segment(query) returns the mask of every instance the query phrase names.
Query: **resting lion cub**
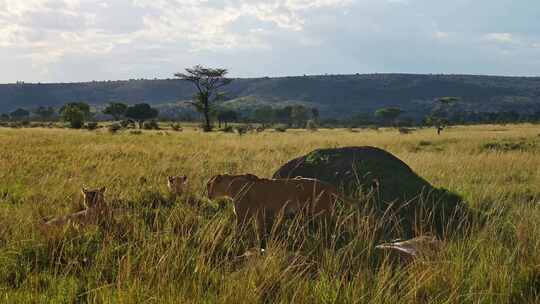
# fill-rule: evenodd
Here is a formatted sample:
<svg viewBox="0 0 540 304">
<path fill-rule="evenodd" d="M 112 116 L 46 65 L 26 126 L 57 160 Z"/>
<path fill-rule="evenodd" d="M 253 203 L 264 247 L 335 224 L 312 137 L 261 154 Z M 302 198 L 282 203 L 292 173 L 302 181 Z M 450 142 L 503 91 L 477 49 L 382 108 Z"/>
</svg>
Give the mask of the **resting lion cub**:
<svg viewBox="0 0 540 304">
<path fill-rule="evenodd" d="M 80 211 L 64 216 L 55 218 L 40 224 L 39 227 L 43 232 L 47 232 L 53 228 L 63 227 L 67 224 L 78 225 L 84 225 L 98 222 L 100 218 L 104 214 L 107 209 L 104 199 L 105 187 L 94 190 L 89 190 L 85 188 L 82 189 L 84 210 Z"/>
<path fill-rule="evenodd" d="M 263 224 L 264 219 L 263 213 L 274 215 L 283 210 L 285 214 L 294 214 L 301 211 L 308 211 L 310 215 L 329 214 L 336 201 L 339 197 L 337 189 L 333 185 L 314 179 L 301 178 L 289 179 L 261 179 L 254 175 L 247 174 L 234 176 L 230 175 L 219 175 L 215 176 L 207 183 L 208 197 L 212 199 L 220 197 L 228 197 L 233 199 L 234 205 L 234 210 L 237 217 L 237 224 L 241 225 L 255 217 L 259 224 Z"/>
</svg>

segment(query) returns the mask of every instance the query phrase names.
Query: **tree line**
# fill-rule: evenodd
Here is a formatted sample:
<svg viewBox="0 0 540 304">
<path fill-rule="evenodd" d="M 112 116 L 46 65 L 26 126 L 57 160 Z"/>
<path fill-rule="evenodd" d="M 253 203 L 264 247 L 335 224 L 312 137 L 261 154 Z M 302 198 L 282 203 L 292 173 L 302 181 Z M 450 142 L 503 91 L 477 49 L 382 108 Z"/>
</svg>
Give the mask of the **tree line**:
<svg viewBox="0 0 540 304">
<path fill-rule="evenodd" d="M 1 114 L 0 119 L 6 121 L 22 121 L 29 120 L 33 114 L 32 119 L 43 121 L 62 120 L 69 123 L 71 128 L 79 129 L 83 127 L 85 122 L 93 120 L 96 113 L 92 112 L 90 105 L 84 102 L 72 102 L 64 105 L 58 109 L 51 107 L 38 107 L 31 112 L 25 109 L 19 108 L 8 114 Z M 116 103 L 110 103 L 101 113 L 112 116 L 114 120 L 128 119 L 138 123 L 141 128 L 144 121 L 157 118 L 159 113 L 158 110 L 145 103 L 137 104 L 129 106 L 123 103 L 118 102 Z"/>
<path fill-rule="evenodd" d="M 290 105 L 282 107 L 262 106 L 254 109 L 248 113 L 241 113 L 221 105 L 226 99 L 227 92 L 223 89 L 234 80 L 227 78 L 228 70 L 219 68 L 209 68 L 198 65 L 175 75 L 179 80 L 191 83 L 196 89 L 196 93 L 192 100 L 187 102 L 200 114 L 202 119 L 201 126 L 204 131 L 211 131 L 214 127 L 214 122 L 218 123 L 219 129 L 231 122 L 253 122 L 265 125 L 280 124 L 300 128 L 322 124 L 326 126 L 348 126 L 377 125 L 398 127 L 402 126 L 423 125 L 436 127 L 439 133 L 449 124 L 483 123 L 540 122 L 540 112 L 524 115 L 512 111 L 504 112 L 475 112 L 456 110 L 451 107 L 460 102 L 460 97 L 442 97 L 437 99 L 435 105 L 429 114 L 420 122 L 403 115 L 407 113 L 398 107 L 387 107 L 379 109 L 372 113 L 357 113 L 346 119 L 339 120 L 333 119 L 321 120 L 319 110 L 301 105 Z M 46 121 L 56 119 L 61 119 L 69 123 L 72 128 L 82 128 L 85 122 L 93 120 L 96 113 L 92 112 L 89 104 L 82 102 L 72 102 L 64 105 L 58 109 L 42 106 L 30 111 L 20 108 L 8 114 L 0 114 L 0 120 L 24 121 L 30 118 Z M 158 119 L 159 111 L 146 103 L 130 105 L 120 102 L 112 102 L 100 112 L 112 117 L 115 121 L 127 119 L 138 123 L 141 129 L 145 121 Z"/>
</svg>

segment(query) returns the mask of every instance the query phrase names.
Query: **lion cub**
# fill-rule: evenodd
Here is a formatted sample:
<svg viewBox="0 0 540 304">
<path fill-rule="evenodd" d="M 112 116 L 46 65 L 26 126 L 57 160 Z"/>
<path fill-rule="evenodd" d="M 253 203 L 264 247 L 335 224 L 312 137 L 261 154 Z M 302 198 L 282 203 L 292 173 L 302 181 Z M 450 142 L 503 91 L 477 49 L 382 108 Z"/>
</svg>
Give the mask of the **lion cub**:
<svg viewBox="0 0 540 304">
<path fill-rule="evenodd" d="M 81 191 L 83 195 L 83 205 L 85 209 L 96 208 L 100 208 L 104 206 L 104 193 L 106 189 L 105 187 L 99 188 L 100 189 L 90 190 L 88 189 L 83 187 Z"/>
<path fill-rule="evenodd" d="M 52 219 L 40 224 L 39 227 L 43 232 L 48 232 L 52 228 L 64 227 L 66 224 L 79 225 L 83 225 L 98 222 L 101 215 L 103 215 L 106 210 L 104 197 L 105 187 L 99 188 L 101 189 L 90 190 L 86 188 L 82 188 L 84 210 L 80 211 L 64 216 Z"/>
<path fill-rule="evenodd" d="M 184 175 L 185 176 L 168 176 L 167 183 L 168 188 L 173 195 L 178 196 L 182 195 L 185 190 L 186 190 L 188 182 L 188 177 Z"/>
</svg>

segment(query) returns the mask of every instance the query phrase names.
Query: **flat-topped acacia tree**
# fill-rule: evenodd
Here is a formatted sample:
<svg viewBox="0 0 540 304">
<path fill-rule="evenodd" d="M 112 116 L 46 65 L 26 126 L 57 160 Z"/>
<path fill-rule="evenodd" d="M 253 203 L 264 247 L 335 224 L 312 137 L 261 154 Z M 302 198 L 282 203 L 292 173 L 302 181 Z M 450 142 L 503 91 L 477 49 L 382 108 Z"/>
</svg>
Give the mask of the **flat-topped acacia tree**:
<svg viewBox="0 0 540 304">
<path fill-rule="evenodd" d="M 197 93 L 194 97 L 194 101 L 189 102 L 199 112 L 204 116 L 204 122 L 203 131 L 208 132 L 212 130 L 211 115 L 212 108 L 216 101 L 224 99 L 224 93 L 219 90 L 233 81 L 230 79 L 225 77 L 228 72 L 228 69 L 216 68 L 209 68 L 197 65 L 192 68 L 186 68 L 186 73 L 178 73 L 173 75 L 184 81 L 187 81 L 193 83 L 197 89 Z"/>
</svg>

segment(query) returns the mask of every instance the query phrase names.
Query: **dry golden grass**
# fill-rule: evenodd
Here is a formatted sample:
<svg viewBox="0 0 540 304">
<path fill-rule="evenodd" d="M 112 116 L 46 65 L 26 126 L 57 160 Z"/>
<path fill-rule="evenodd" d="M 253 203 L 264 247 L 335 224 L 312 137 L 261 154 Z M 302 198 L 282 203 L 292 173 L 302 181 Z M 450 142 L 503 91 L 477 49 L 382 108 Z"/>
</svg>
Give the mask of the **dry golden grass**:
<svg viewBox="0 0 540 304">
<path fill-rule="evenodd" d="M 434 129 L 423 129 L 404 136 L 393 129 L 351 131 L 343 129 L 321 130 L 317 132 L 294 130 L 243 135 L 219 133 L 204 134 L 188 128 L 183 132 L 145 131 L 139 135 L 123 132 L 113 135 L 103 131 L 82 131 L 55 129 L 0 129 L 0 302 L 106 302 L 138 303 L 142 302 L 243 303 L 265 302 L 332 303 L 354 302 L 439 303 L 540 302 L 540 127 L 535 125 L 484 126 L 452 127 L 438 137 Z M 251 173 L 266 178 L 288 160 L 319 148 L 363 145 L 377 146 L 393 153 L 433 184 L 461 194 L 471 206 L 488 215 L 486 225 L 477 225 L 464 237 L 449 240 L 437 259 L 417 262 L 407 266 L 394 265 L 374 249 L 374 245 L 384 241 L 377 233 L 381 225 L 365 214 L 345 213 L 338 217 L 334 227 L 307 227 L 301 219 L 287 225 L 288 231 L 275 236 L 269 243 L 267 253 L 246 258 L 238 258 L 256 243 L 249 232 L 236 232 L 230 205 L 206 200 L 204 190 L 206 182 L 212 175 Z M 67 230 L 61 239 L 48 239 L 38 233 L 33 225 L 43 217 L 63 215 L 71 211 L 83 185 L 90 187 L 107 186 L 106 200 L 125 211 L 107 223 L 82 229 Z M 175 200 L 167 196 L 166 176 L 186 174 L 190 179 L 189 192 Z"/>
</svg>

